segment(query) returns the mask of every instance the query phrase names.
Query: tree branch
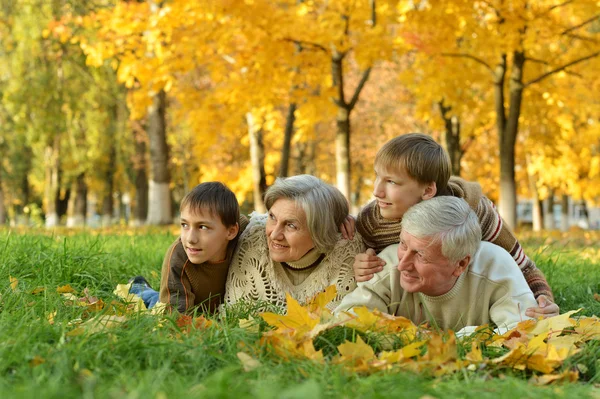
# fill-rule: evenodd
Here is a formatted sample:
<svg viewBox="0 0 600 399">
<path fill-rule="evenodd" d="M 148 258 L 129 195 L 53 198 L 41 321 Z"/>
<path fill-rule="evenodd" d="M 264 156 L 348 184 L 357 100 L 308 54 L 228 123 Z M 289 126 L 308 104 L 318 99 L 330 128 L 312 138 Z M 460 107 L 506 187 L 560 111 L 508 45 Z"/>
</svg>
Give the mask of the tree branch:
<svg viewBox="0 0 600 399">
<path fill-rule="evenodd" d="M 569 67 L 585 61 L 593 58 L 600 55 L 600 51 L 596 52 L 581 58 L 577 59 L 566 64 L 562 66 L 556 68 L 548 72 L 543 74 L 536 78 L 524 84 L 524 87 L 527 87 L 531 85 L 539 82 L 552 75 L 556 73 L 564 70 Z"/>
<path fill-rule="evenodd" d="M 483 60 L 479 58 L 469 54 L 457 53 L 441 53 L 442 56 L 461 58 L 467 58 L 472 60 L 482 65 L 492 73 L 494 73 L 494 71 L 492 67 L 484 61 Z"/>
<path fill-rule="evenodd" d="M 593 17 L 587 20 L 586 20 L 579 24 L 569 28 L 565 30 L 560 34 L 563 35 L 564 35 L 571 32 L 572 31 L 584 26 L 589 23 L 595 21 L 595 20 L 600 18 L 600 14 L 598 14 Z"/>
<path fill-rule="evenodd" d="M 573 39 L 579 39 L 577 40 L 587 41 L 593 43 L 598 43 L 598 40 L 588 37 L 576 34 L 568 33 L 567 32 L 566 36 Z"/>
<path fill-rule="evenodd" d="M 329 52 L 326 47 L 323 46 L 317 43 L 315 43 L 288 38 L 283 38 L 284 41 L 286 41 L 294 43 L 298 45 L 303 46 L 311 47 L 315 49 L 323 51 L 328 54 L 329 54 Z"/>
<path fill-rule="evenodd" d="M 365 70 L 357 87 L 356 88 L 351 100 L 348 104 L 348 109 L 353 109 L 357 102 L 360 94 L 369 77 L 371 70 L 370 66 L 369 68 Z"/>
</svg>

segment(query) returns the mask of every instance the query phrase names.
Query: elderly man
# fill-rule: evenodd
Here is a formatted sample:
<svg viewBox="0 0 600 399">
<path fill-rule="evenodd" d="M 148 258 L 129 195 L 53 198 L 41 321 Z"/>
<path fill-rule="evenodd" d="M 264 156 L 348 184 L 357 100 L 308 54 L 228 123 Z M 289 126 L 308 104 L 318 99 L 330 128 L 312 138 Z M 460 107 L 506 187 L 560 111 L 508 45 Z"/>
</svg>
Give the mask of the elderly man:
<svg viewBox="0 0 600 399">
<path fill-rule="evenodd" d="M 386 247 L 379 255 L 387 262 L 384 270 L 376 274 L 372 280 L 358 284 L 357 288 L 343 299 L 336 312 L 349 310 L 357 306 L 364 306 L 394 315 L 406 317 L 418 324 L 426 321 L 443 329 L 451 329 L 462 334 L 469 334 L 479 325 L 490 323 L 502 331 L 512 328 L 521 320 L 526 319 L 525 309 L 536 306 L 535 299 L 515 261 L 504 249 L 487 242 L 481 242 L 481 231 L 477 217 L 464 200 L 453 197 L 443 196 L 424 201 L 410 208 L 403 217 L 400 243 Z"/>
</svg>

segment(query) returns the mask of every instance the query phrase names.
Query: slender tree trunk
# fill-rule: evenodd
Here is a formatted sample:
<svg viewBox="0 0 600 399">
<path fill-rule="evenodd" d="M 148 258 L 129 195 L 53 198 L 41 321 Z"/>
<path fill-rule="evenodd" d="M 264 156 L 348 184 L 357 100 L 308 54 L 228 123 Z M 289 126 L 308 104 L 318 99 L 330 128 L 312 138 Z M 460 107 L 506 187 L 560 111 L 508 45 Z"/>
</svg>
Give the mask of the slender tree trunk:
<svg viewBox="0 0 600 399">
<path fill-rule="evenodd" d="M 55 135 L 52 145 L 47 145 L 45 151 L 45 192 L 44 196 L 45 214 L 45 226 L 48 228 L 56 227 L 59 223 L 58 215 L 56 207 L 56 200 L 59 189 L 59 150 L 60 140 L 58 135 Z"/>
<path fill-rule="evenodd" d="M 148 118 L 148 133 L 150 149 L 151 171 L 151 178 L 149 184 L 149 205 L 147 223 L 152 225 L 169 224 L 173 221 L 171 206 L 171 195 L 169 186 L 170 180 L 168 161 L 169 154 L 168 147 L 166 140 L 166 95 L 163 90 L 154 97 L 152 109 Z"/>
<path fill-rule="evenodd" d="M 338 111 L 336 121 L 337 130 L 336 137 L 336 178 L 337 186 L 347 199 L 351 201 L 351 190 L 350 179 L 351 171 L 350 148 L 350 111 L 342 107 L 338 107 Z"/>
<path fill-rule="evenodd" d="M 264 167 L 264 147 L 262 135 L 262 126 L 257 125 L 251 112 L 246 113 L 246 119 L 248 127 L 248 131 L 250 142 L 250 151 L 252 168 L 253 182 L 254 205 L 255 211 L 262 213 L 266 212 L 263 198 L 266 190 L 266 175 Z"/>
<path fill-rule="evenodd" d="M 445 126 L 445 142 L 447 151 L 450 157 L 452 170 L 452 175 L 456 176 L 460 176 L 461 171 L 461 167 L 460 163 L 463 156 L 464 152 L 461 146 L 460 139 L 461 127 L 459 118 L 454 115 L 450 116 L 451 106 L 443 106 L 443 100 L 438 103 Z"/>
<path fill-rule="evenodd" d="M 72 191 L 76 194 L 70 197 L 67 223 L 67 227 L 81 227 L 85 225 L 87 202 L 87 185 L 85 182 L 85 173 L 81 173 L 73 184 L 73 188 Z"/>
<path fill-rule="evenodd" d="M 0 226 L 6 224 L 7 219 L 6 214 L 5 199 L 2 181 L 2 172 L 0 169 Z"/>
<path fill-rule="evenodd" d="M 284 140 L 282 148 L 281 162 L 279 176 L 282 177 L 287 177 L 289 172 L 289 167 L 291 147 L 291 143 L 294 132 L 295 114 L 297 104 L 292 102 L 289 107 L 286 119 L 286 124 L 284 134 Z"/>
<path fill-rule="evenodd" d="M 109 152 L 109 160 L 104 177 L 104 192 L 102 198 L 102 220 L 101 222 L 102 226 L 109 226 L 113 224 L 114 212 L 114 200 L 113 196 L 114 192 L 114 178 L 116 171 L 116 149 L 114 144 L 114 140 L 111 140 Z"/>
<path fill-rule="evenodd" d="M 561 197 L 561 224 L 560 228 L 562 232 L 566 232 L 568 231 L 570 226 L 569 213 L 569 196 L 565 194 L 564 193 Z"/>
<path fill-rule="evenodd" d="M 557 227 L 555 226 L 554 211 L 554 189 L 551 189 L 548 196 L 545 201 L 544 212 L 544 225 L 546 230 L 553 230 Z"/>
<path fill-rule="evenodd" d="M 525 56 L 523 52 L 516 50 L 513 54 L 513 61 L 509 88 L 510 92 L 508 116 L 506 120 L 505 128 L 500 132 L 500 194 L 499 209 L 507 224 L 513 229 L 516 225 L 516 186 L 514 170 L 515 168 L 515 147 L 521 108 L 522 96 L 524 86 L 522 80 L 525 61 Z M 501 104 L 496 104 L 497 109 L 501 108 Z"/>
<path fill-rule="evenodd" d="M 133 221 L 133 226 L 140 226 L 144 224 L 148 215 L 148 205 L 149 189 L 147 173 L 148 162 L 147 161 L 147 144 L 148 138 L 143 125 L 137 122 L 132 130 L 134 136 L 135 154 L 133 161 L 133 166 L 135 178 L 134 184 L 136 189 L 135 202 Z"/>
<path fill-rule="evenodd" d="M 540 232 L 543 228 L 543 209 L 541 201 L 539 199 L 539 194 L 537 186 L 537 175 L 530 173 L 528 168 L 528 175 L 529 187 L 532 197 L 532 229 L 536 232 Z M 530 162 L 529 155 L 526 157 L 528 165 Z"/>
</svg>

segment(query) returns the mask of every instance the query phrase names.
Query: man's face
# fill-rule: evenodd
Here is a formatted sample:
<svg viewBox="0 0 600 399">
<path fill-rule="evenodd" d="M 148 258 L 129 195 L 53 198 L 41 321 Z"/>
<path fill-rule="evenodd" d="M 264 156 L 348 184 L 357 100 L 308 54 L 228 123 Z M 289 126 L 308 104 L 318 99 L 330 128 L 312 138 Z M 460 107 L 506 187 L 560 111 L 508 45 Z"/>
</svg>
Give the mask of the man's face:
<svg viewBox="0 0 600 399">
<path fill-rule="evenodd" d="M 424 199 L 429 199 L 435 195 L 435 183 L 423 184 L 410 177 L 403 167 L 392 170 L 375 165 L 376 177 L 373 192 L 379 206 L 381 216 L 386 219 L 390 219 L 394 220 L 401 219 L 407 210 Z"/>
<path fill-rule="evenodd" d="M 406 291 L 411 293 L 420 292 L 429 296 L 438 296 L 447 293 L 454 285 L 458 277 L 465 270 L 471 257 L 455 262 L 451 262 L 442 254 L 440 241 L 432 243 L 433 237 L 417 238 L 404 231 L 402 231 L 398 251 L 400 278 L 401 287 Z"/>
</svg>

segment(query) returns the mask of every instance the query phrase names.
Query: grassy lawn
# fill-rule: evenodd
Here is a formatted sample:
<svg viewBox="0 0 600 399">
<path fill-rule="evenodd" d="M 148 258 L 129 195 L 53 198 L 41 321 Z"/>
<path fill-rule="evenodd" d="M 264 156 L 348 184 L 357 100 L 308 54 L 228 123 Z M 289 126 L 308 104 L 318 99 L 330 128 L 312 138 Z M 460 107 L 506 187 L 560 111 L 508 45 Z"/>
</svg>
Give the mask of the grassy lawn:
<svg viewBox="0 0 600 399">
<path fill-rule="evenodd" d="M 253 354 L 260 364 L 246 373 L 236 354 L 255 346 L 260 334 L 239 327 L 237 319 L 231 318 L 219 322 L 221 328 L 187 331 L 177 326 L 176 319 L 133 314 L 120 327 L 104 330 L 95 334 L 71 335 L 75 320 L 94 316 L 85 308 L 66 303 L 56 289 L 69 283 L 80 297 L 84 290 L 108 304 L 116 298 L 113 291 L 118 283 L 124 283 L 133 275 L 144 274 L 154 287 L 158 287 L 162 257 L 175 236 L 173 229 L 115 230 L 101 233 L 58 231 L 52 234 L 0 229 L 0 397 L 129 397 L 133 398 L 202 397 L 326 398 L 353 397 L 475 397 L 479 398 L 518 397 L 600 397 L 600 343 L 591 340 L 576 357 L 565 362 L 563 369 L 578 367 L 581 379 L 575 383 L 537 387 L 530 383 L 531 372 L 508 369 L 465 370 L 438 378 L 410 372 L 378 372 L 367 376 L 348 371 L 341 366 L 329 362 L 318 364 L 307 360 L 287 361 L 261 350 Z M 600 292 L 600 254 L 599 235 L 577 232 L 567 236 L 557 234 L 543 237 L 523 235 L 526 251 L 546 274 L 562 311 L 581 308 L 584 315 L 600 315 L 600 302 L 593 297 Z"/>
</svg>

